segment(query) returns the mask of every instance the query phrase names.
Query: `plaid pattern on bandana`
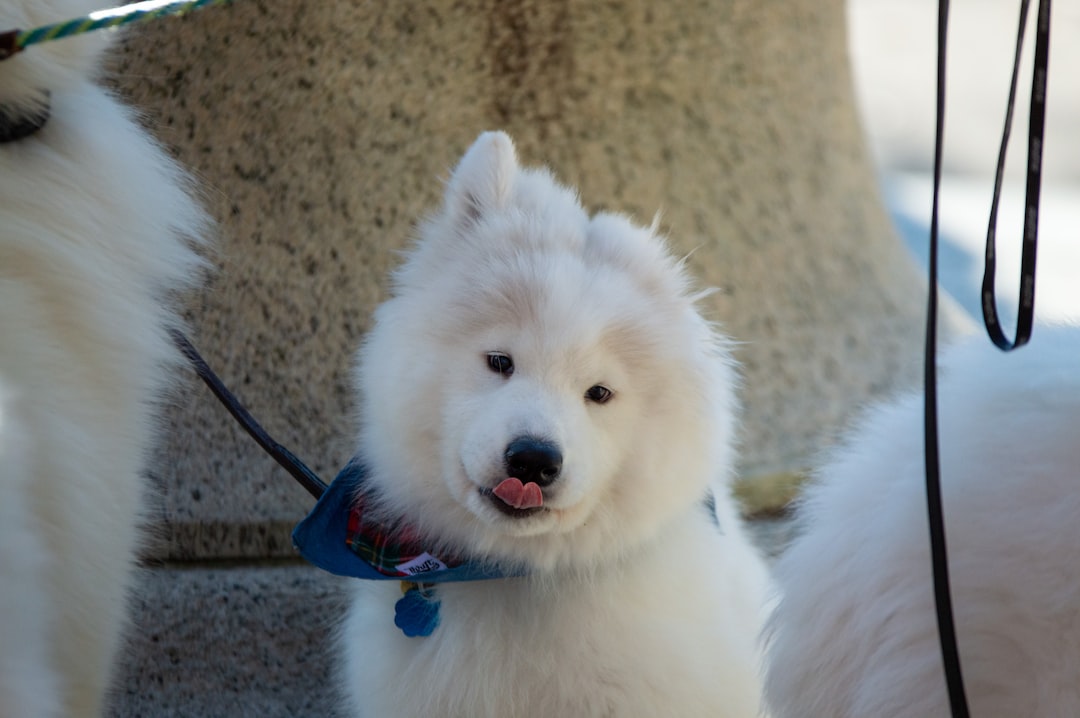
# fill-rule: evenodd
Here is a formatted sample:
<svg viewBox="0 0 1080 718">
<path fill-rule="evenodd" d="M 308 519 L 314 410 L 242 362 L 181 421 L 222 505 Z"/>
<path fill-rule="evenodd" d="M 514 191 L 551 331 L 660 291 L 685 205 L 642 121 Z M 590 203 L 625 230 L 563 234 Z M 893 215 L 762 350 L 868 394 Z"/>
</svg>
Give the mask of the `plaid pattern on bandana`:
<svg viewBox="0 0 1080 718">
<path fill-rule="evenodd" d="M 308 562 L 333 574 L 368 580 L 406 580 L 420 584 L 481 580 L 525 575 L 524 567 L 490 564 L 483 561 L 455 556 L 435 556 L 420 543 L 417 532 L 403 522 L 377 523 L 370 510 L 372 502 L 364 490 L 367 471 L 359 457 L 354 457 L 342 470 L 319 499 L 309 514 L 295 527 L 292 536 L 295 547 Z"/>
<path fill-rule="evenodd" d="M 409 526 L 387 527 L 364 518 L 366 507 L 366 498 L 360 493 L 350 509 L 347 526 L 346 542 L 349 549 L 384 575 L 391 577 L 408 577 L 428 571 L 440 571 L 455 567 L 464 563 L 459 559 L 437 557 L 424 549 L 415 531 Z"/>
</svg>

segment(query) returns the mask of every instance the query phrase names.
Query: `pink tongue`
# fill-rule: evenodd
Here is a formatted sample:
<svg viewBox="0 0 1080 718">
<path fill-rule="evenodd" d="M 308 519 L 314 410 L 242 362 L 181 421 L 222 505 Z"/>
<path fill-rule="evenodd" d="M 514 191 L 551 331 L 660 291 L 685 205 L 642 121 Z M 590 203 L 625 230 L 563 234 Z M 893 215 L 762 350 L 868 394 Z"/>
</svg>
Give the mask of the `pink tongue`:
<svg viewBox="0 0 1080 718">
<path fill-rule="evenodd" d="M 532 482 L 524 484 L 517 478 L 512 477 L 504 480 L 493 489 L 493 493 L 506 504 L 516 509 L 524 509 L 542 506 L 543 500 L 542 494 L 539 486 Z"/>
</svg>

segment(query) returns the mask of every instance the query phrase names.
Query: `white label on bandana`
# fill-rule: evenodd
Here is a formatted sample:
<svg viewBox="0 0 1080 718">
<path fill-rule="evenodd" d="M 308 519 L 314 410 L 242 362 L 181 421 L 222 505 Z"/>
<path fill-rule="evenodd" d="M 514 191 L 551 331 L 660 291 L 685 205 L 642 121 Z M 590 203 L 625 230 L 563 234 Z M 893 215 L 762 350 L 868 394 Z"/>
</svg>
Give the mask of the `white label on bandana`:
<svg viewBox="0 0 1080 718">
<path fill-rule="evenodd" d="M 414 575 L 428 571 L 439 571 L 446 570 L 448 567 L 437 558 L 425 552 L 418 556 L 406 562 L 397 565 L 396 569 L 401 572 L 408 575 Z"/>
</svg>

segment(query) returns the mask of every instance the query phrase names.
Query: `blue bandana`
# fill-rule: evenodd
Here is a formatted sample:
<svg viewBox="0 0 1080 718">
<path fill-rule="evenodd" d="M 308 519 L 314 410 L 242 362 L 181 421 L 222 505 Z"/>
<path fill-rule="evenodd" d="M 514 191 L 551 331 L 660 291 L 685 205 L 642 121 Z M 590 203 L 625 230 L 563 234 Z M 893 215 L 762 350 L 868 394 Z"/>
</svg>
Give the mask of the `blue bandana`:
<svg viewBox="0 0 1080 718">
<path fill-rule="evenodd" d="M 404 524 L 386 527 L 364 519 L 365 500 L 362 488 L 367 469 L 355 457 L 342 470 L 306 517 L 296 526 L 292 534 L 294 546 L 308 562 L 335 575 L 372 580 L 395 580 L 403 582 L 404 597 L 397 602 L 395 623 L 408 635 L 429 635 L 439 623 L 438 604 L 433 584 L 444 582 L 492 579 L 521 574 L 505 572 L 494 565 L 438 554 L 424 549 L 412 528 Z"/>
</svg>

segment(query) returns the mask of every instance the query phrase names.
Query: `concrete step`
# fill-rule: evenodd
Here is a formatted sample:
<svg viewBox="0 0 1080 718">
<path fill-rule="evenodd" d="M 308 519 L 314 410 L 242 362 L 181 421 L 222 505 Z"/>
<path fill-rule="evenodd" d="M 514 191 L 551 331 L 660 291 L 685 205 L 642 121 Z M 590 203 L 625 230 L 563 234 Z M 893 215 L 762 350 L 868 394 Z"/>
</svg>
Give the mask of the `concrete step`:
<svg viewBox="0 0 1080 718">
<path fill-rule="evenodd" d="M 108 715 L 112 718 L 261 718 L 320 717 L 340 715 L 335 712 L 333 629 L 342 614 L 344 580 L 291 560 L 249 565 L 227 562 L 204 565 L 170 565 L 140 570 L 131 628 Z M 772 557 L 790 540 L 792 525 L 787 519 L 754 520 L 749 526 L 756 542 Z"/>
<path fill-rule="evenodd" d="M 160 447 L 150 473 L 154 490 L 150 534 L 158 539 L 145 548 L 144 558 L 152 562 L 285 559 L 295 557 L 290 538 L 292 528 L 312 507 L 316 501 L 283 469 L 251 439 L 192 371 L 186 379 L 185 391 L 177 395 L 166 411 L 166 423 L 174 428 Z M 322 430 L 320 447 L 333 446 L 331 450 L 303 444 L 295 425 L 307 422 L 283 416 L 280 407 L 264 405 L 243 381 L 224 373 L 221 378 L 274 438 L 298 456 L 328 484 L 351 456 L 352 431 L 347 421 L 329 424 Z M 200 411 L 222 420 L 217 432 L 199 430 L 196 418 Z M 213 347 L 200 348 L 213 370 L 224 372 L 224 362 L 214 357 Z"/>
<path fill-rule="evenodd" d="M 284 563 L 277 565 L 142 569 L 125 653 L 120 666 L 108 716 L 115 718 L 242 718 L 334 715 L 331 629 L 341 611 L 341 580 L 306 565 Z"/>
</svg>

